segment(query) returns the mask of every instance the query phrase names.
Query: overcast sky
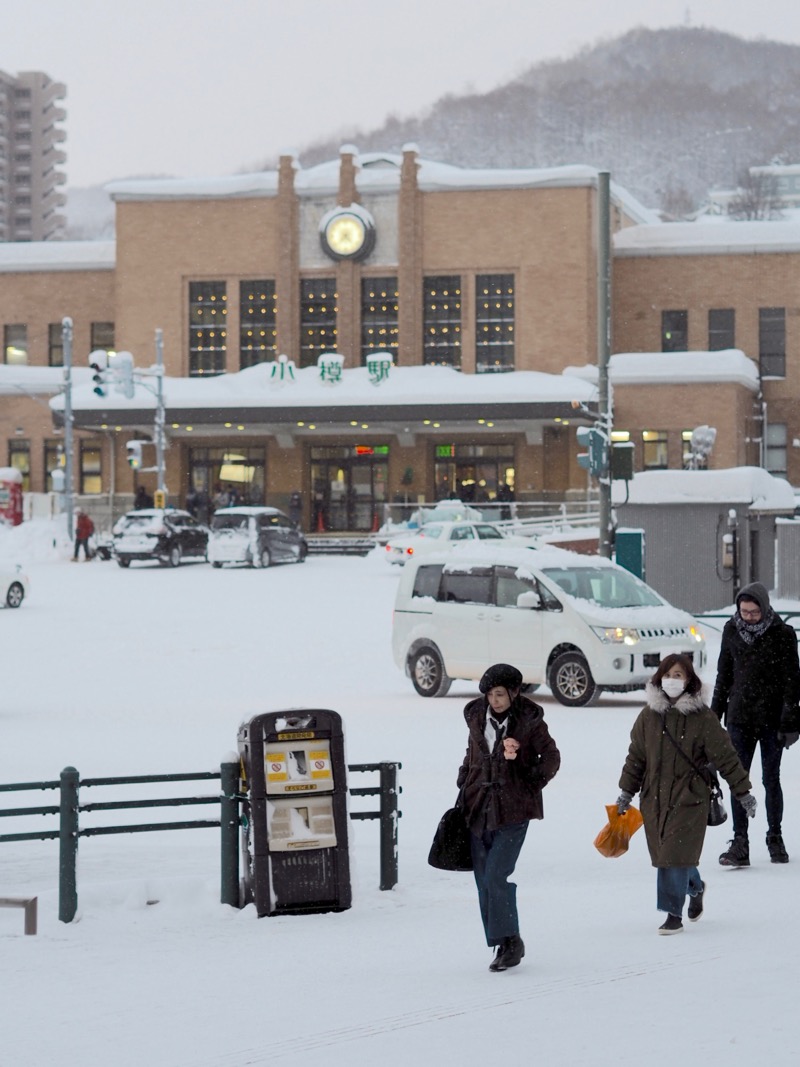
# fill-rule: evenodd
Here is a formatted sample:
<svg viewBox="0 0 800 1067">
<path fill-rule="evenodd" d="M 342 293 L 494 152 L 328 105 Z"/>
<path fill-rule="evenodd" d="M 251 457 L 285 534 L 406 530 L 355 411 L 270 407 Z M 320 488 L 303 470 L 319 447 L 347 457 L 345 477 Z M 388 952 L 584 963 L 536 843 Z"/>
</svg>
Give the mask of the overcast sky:
<svg viewBox="0 0 800 1067">
<path fill-rule="evenodd" d="M 67 85 L 67 185 L 85 186 L 120 177 L 161 174 L 181 176 L 225 174 L 252 168 L 283 150 L 300 151 L 313 141 L 335 135 L 350 140 L 352 128 L 373 129 L 390 114 L 405 116 L 417 114 L 445 94 L 487 90 L 507 81 L 537 61 L 570 56 L 583 47 L 641 25 L 654 28 L 686 24 L 711 26 L 746 37 L 800 43 L 800 2 L 787 0 L 561 0 L 397 0 L 392 4 L 369 0 L 85 0 L 0 0 L 0 69 L 12 74 L 39 69 Z"/>
</svg>

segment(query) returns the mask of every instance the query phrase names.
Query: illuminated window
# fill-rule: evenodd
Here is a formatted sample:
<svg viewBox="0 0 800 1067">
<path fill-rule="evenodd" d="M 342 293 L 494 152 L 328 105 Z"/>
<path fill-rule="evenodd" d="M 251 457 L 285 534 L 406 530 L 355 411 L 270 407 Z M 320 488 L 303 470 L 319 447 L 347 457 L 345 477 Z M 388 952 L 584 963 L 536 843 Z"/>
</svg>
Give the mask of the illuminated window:
<svg viewBox="0 0 800 1067">
<path fill-rule="evenodd" d="M 423 364 L 443 365 L 461 369 L 461 276 L 427 276 L 423 283 Z"/>
<path fill-rule="evenodd" d="M 668 468 L 668 436 L 667 431 L 658 431 L 646 430 L 642 432 L 643 454 L 643 466 L 645 470 L 664 469 Z"/>
<path fill-rule="evenodd" d="M 315 365 L 318 356 L 326 351 L 335 352 L 337 347 L 337 336 L 336 321 L 338 297 L 334 278 L 306 278 L 301 280 L 301 322 L 300 367 Z"/>
<path fill-rule="evenodd" d="M 8 465 L 22 473 L 22 491 L 26 492 L 30 490 L 31 451 L 29 439 L 15 438 L 8 441 Z"/>
<path fill-rule="evenodd" d="M 4 360 L 6 364 L 15 365 L 28 364 L 28 349 L 27 324 L 9 324 L 4 327 Z"/>
<path fill-rule="evenodd" d="M 56 439 L 46 439 L 44 442 L 44 477 L 45 491 L 50 492 L 54 491 L 52 480 L 52 471 L 58 469 L 63 470 L 64 464 L 64 459 L 63 446 L 62 442 Z"/>
<path fill-rule="evenodd" d="M 397 277 L 382 277 L 380 278 L 363 278 L 361 282 L 361 350 L 362 364 L 365 364 L 367 355 L 376 349 L 387 349 L 396 353 L 398 346 L 398 329 L 399 297 Z"/>
<path fill-rule="evenodd" d="M 240 369 L 273 359 L 277 354 L 276 303 L 275 280 L 240 281 Z"/>
<path fill-rule="evenodd" d="M 476 369 L 478 373 L 510 371 L 514 369 L 514 354 L 515 302 L 513 274 L 477 275 L 476 280 Z"/>
<path fill-rule="evenodd" d="M 227 302 L 226 283 L 222 281 L 189 282 L 189 376 L 211 376 L 224 373 L 226 369 L 227 329 Z"/>
<path fill-rule="evenodd" d="M 100 494 L 102 490 L 102 473 L 101 450 L 99 444 L 91 441 L 81 441 L 80 448 L 80 493 L 85 495 Z"/>
<path fill-rule="evenodd" d="M 766 433 L 765 467 L 773 475 L 785 477 L 787 472 L 787 449 L 788 437 L 786 424 L 778 423 L 767 423 Z"/>
</svg>

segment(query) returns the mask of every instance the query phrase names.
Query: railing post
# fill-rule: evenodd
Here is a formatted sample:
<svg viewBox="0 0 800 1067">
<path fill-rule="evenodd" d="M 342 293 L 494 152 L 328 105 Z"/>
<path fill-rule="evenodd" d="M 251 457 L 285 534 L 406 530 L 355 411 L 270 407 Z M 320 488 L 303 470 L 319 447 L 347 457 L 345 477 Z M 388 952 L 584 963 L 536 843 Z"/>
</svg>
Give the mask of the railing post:
<svg viewBox="0 0 800 1067">
<path fill-rule="evenodd" d="M 68 924 L 74 919 L 77 909 L 77 893 L 76 872 L 79 826 L 78 796 L 79 790 L 79 772 L 72 766 L 63 769 L 60 778 L 60 822 L 59 829 L 60 851 L 59 874 L 59 920 Z"/>
<path fill-rule="evenodd" d="M 220 825 L 221 829 L 221 902 L 238 908 L 240 904 L 239 893 L 239 834 L 240 818 L 238 797 L 239 779 L 239 765 L 238 758 L 233 762 L 223 762 L 220 767 L 221 775 Z"/>
<path fill-rule="evenodd" d="M 398 882 L 398 798 L 397 775 L 398 763 L 380 762 L 380 890 L 392 890 Z"/>
</svg>

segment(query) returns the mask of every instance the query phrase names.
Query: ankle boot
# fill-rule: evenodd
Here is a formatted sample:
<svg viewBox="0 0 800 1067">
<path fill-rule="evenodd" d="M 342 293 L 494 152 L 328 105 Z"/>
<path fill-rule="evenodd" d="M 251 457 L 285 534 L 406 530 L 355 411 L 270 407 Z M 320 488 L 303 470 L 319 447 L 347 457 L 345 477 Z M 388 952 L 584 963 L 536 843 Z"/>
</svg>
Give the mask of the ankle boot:
<svg viewBox="0 0 800 1067">
<path fill-rule="evenodd" d="M 785 863 L 789 862 L 789 857 L 784 845 L 783 839 L 781 833 L 769 833 L 766 837 L 766 842 L 770 857 L 772 863 Z"/>
<path fill-rule="evenodd" d="M 490 969 L 497 971 L 501 971 L 518 965 L 525 954 L 525 946 L 520 936 L 516 934 L 504 939 L 500 952 Z"/>
</svg>

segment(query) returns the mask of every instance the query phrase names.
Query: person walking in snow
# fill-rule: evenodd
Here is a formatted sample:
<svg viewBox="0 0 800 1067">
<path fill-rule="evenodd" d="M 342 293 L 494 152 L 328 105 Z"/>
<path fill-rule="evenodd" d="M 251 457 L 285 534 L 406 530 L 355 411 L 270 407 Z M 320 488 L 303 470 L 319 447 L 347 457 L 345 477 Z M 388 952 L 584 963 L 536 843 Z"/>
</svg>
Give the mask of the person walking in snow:
<svg viewBox="0 0 800 1067">
<path fill-rule="evenodd" d="M 523 845 L 530 820 L 543 818 L 542 789 L 556 774 L 560 765 L 560 754 L 544 720 L 543 708 L 521 695 L 522 675 L 514 666 L 500 663 L 489 667 L 478 684 L 482 696 L 465 705 L 464 715 L 469 731 L 466 754 L 457 776 L 461 804 L 471 835 L 471 849 L 481 915 L 487 944 L 496 951 L 489 969 L 495 973 L 518 965 L 526 952 L 520 933 L 516 901 L 516 884 L 508 881 Z"/>
<path fill-rule="evenodd" d="M 782 836 L 783 798 L 780 777 L 780 768 L 783 751 L 795 743 L 800 735 L 800 668 L 795 630 L 777 616 L 771 606 L 767 590 L 761 583 L 755 582 L 742 588 L 736 598 L 736 611 L 724 627 L 711 708 L 724 723 L 742 764 L 749 772 L 756 748 L 760 746 L 767 824 L 766 846 L 772 863 L 786 863 L 789 859 Z M 733 840 L 719 858 L 720 865 L 732 867 L 749 866 L 748 822 L 744 811 L 734 797 L 732 801 Z"/>
<path fill-rule="evenodd" d="M 627 810 L 637 792 L 641 794 L 640 807 L 652 865 L 657 868 L 657 909 L 668 914 L 658 933 L 666 936 L 683 931 L 682 914 L 687 892 L 690 898 L 687 914 L 690 921 L 697 921 L 703 913 L 706 885 L 697 870 L 706 831 L 711 789 L 702 770 L 711 762 L 728 783 L 744 811 L 753 818 L 756 806 L 748 776 L 719 720 L 702 700 L 702 684 L 688 655 L 674 653 L 664 658 L 645 689 L 647 703 L 633 724 L 628 754 L 620 777 L 617 810 L 621 815 Z"/>
<path fill-rule="evenodd" d="M 91 560 L 92 556 L 89 546 L 89 540 L 94 533 L 95 528 L 92 520 L 88 514 L 81 510 L 78 510 L 76 518 L 74 554 L 73 560 L 78 562 L 80 549 L 83 548 L 85 561 Z"/>
</svg>

